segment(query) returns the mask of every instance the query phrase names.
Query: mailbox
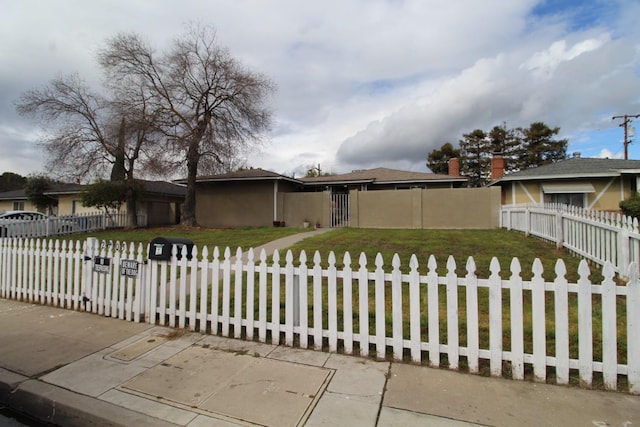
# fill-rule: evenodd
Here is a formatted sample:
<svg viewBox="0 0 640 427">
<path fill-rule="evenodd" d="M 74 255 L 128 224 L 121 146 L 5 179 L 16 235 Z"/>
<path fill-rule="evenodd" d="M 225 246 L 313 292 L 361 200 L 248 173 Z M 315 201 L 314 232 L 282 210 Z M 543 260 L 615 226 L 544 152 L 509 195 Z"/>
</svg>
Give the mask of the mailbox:
<svg viewBox="0 0 640 427">
<path fill-rule="evenodd" d="M 156 237 L 150 242 L 149 259 L 153 260 L 170 261 L 171 259 L 173 247 L 175 246 L 177 251 L 177 260 L 181 259 L 182 248 L 186 246 L 187 255 L 187 259 L 192 259 L 192 249 L 194 245 L 192 241 L 188 239 L 180 238 Z"/>
</svg>

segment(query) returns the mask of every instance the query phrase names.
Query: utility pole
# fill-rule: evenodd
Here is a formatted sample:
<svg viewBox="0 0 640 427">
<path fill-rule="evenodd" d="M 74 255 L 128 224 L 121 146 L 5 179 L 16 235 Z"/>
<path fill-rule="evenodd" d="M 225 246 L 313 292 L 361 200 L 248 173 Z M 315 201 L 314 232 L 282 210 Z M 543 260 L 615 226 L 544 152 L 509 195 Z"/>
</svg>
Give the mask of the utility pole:
<svg viewBox="0 0 640 427">
<path fill-rule="evenodd" d="M 628 143 L 629 145 L 628 136 L 628 125 L 631 121 L 631 119 L 640 117 L 640 115 L 628 115 L 627 114 L 620 116 L 613 116 L 611 120 L 619 119 L 623 119 L 623 122 L 619 126 L 624 128 L 624 159 L 627 160 L 628 158 Z"/>
</svg>

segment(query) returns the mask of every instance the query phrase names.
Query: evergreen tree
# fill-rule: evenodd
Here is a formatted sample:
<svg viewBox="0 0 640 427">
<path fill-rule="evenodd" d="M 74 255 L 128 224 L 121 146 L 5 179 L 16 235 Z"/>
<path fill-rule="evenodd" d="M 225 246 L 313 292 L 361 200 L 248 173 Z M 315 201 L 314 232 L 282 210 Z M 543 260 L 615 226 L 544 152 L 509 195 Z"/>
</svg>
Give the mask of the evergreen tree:
<svg viewBox="0 0 640 427">
<path fill-rule="evenodd" d="M 53 209 L 57 204 L 57 199 L 45 194 L 50 188 L 52 184 L 52 180 L 43 175 L 35 175 L 27 178 L 24 188 L 28 200 L 40 211 L 45 211 L 49 214 L 53 213 Z"/>
<path fill-rule="evenodd" d="M 518 159 L 519 159 L 522 147 L 522 142 L 517 131 L 514 129 L 508 129 L 505 122 L 502 125 L 494 127 L 488 134 L 491 150 L 491 154 L 496 155 L 501 155 L 505 161 L 505 172 L 518 170 Z"/>
<path fill-rule="evenodd" d="M 456 150 L 451 143 L 446 143 L 439 149 L 435 149 L 427 156 L 427 166 L 435 173 L 448 173 L 448 160 L 457 156 L 460 160 L 461 168 L 460 173 L 469 179 L 468 186 L 473 187 L 483 186 L 489 182 L 491 175 L 491 158 L 496 155 L 501 155 L 505 161 L 505 172 L 517 171 L 559 161 L 565 159 L 568 139 L 557 139 L 556 135 L 561 131 L 559 127 L 551 128 L 543 122 L 534 122 L 527 128 L 508 128 L 506 123 L 494 126 L 488 133 L 479 129 L 463 135 L 463 139 L 459 141 L 460 148 Z"/>
<path fill-rule="evenodd" d="M 479 187 L 485 184 L 488 180 L 490 176 L 490 166 L 492 150 L 490 140 L 485 132 L 479 128 L 469 133 L 463 135 L 463 139 L 460 142 L 461 175 L 468 177 L 468 187 Z"/>
<path fill-rule="evenodd" d="M 448 174 L 448 163 L 451 158 L 460 158 L 460 149 L 455 149 L 450 142 L 446 142 L 440 149 L 434 149 L 428 154 L 427 161 L 427 166 L 433 173 L 440 174 Z"/>
<path fill-rule="evenodd" d="M 534 122 L 527 128 L 518 128 L 517 131 L 521 134 L 522 145 L 518 163 L 518 169 L 525 169 L 556 162 L 566 158 L 566 153 L 568 142 L 567 138 L 559 140 L 554 137 L 560 132 L 560 127 L 550 128 L 543 122 Z"/>
<path fill-rule="evenodd" d="M 0 192 L 22 189 L 28 179 L 16 173 L 9 172 L 5 172 L 0 175 Z"/>
</svg>

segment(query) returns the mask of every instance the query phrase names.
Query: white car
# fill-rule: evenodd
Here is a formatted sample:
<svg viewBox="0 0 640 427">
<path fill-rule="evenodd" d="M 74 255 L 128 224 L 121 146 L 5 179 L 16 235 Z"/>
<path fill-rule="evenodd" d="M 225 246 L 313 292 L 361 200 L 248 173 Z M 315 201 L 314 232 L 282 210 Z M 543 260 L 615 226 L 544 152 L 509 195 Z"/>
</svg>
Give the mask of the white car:
<svg viewBox="0 0 640 427">
<path fill-rule="evenodd" d="M 31 220 L 46 219 L 49 217 L 43 213 L 32 211 L 8 211 L 0 214 L 0 220 Z"/>
</svg>

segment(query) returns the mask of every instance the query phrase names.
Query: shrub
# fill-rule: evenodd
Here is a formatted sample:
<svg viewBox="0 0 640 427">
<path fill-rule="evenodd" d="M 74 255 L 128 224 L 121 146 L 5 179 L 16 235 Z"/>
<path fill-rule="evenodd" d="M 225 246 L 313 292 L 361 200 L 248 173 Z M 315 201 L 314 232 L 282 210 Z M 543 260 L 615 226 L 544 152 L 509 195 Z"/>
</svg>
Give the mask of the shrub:
<svg viewBox="0 0 640 427">
<path fill-rule="evenodd" d="M 625 215 L 640 218 L 640 193 L 635 193 L 635 194 L 619 203 L 620 208 Z"/>
</svg>

